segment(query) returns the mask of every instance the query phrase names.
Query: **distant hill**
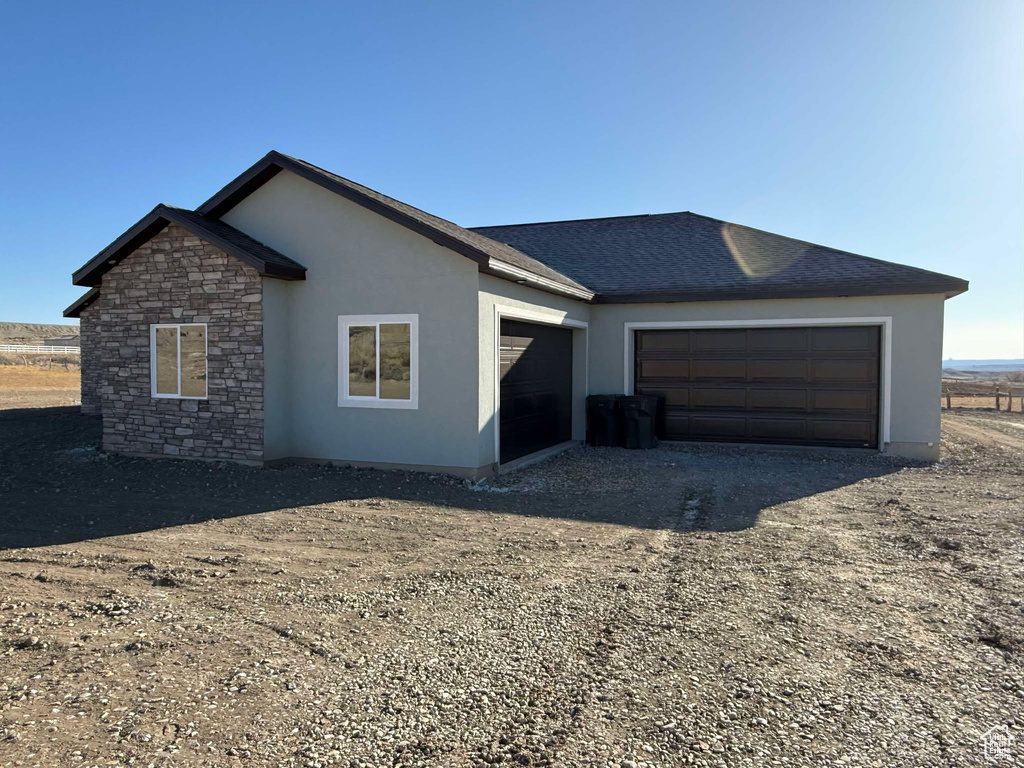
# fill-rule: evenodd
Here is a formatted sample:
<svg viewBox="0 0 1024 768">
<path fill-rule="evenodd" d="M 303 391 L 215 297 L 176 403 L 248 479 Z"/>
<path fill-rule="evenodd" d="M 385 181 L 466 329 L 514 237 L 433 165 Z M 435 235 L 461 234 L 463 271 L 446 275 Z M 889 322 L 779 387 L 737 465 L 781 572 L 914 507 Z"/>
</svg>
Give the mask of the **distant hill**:
<svg viewBox="0 0 1024 768">
<path fill-rule="evenodd" d="M 79 335 L 79 325 L 47 324 L 38 324 L 11 322 L 0 322 L 0 344 L 36 344 L 41 343 L 48 338 L 73 335 Z"/>
<path fill-rule="evenodd" d="M 992 359 L 958 360 L 951 359 L 944 360 L 942 365 L 943 369 L 969 370 L 990 371 L 1014 371 L 1024 369 L 1024 359 Z"/>
</svg>

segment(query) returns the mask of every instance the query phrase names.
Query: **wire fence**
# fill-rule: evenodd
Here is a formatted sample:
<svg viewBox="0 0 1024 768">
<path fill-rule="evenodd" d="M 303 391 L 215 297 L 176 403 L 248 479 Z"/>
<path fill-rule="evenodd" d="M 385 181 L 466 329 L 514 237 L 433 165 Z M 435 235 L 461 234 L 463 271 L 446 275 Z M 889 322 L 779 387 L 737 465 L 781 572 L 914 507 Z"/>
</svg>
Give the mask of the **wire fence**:
<svg viewBox="0 0 1024 768">
<path fill-rule="evenodd" d="M 1015 389 L 1008 389 L 1008 391 L 997 391 L 985 393 L 971 392 L 973 393 L 944 390 L 941 396 L 941 404 L 944 409 L 961 408 L 984 408 L 1010 412 L 1024 412 L 1024 391 Z"/>
</svg>

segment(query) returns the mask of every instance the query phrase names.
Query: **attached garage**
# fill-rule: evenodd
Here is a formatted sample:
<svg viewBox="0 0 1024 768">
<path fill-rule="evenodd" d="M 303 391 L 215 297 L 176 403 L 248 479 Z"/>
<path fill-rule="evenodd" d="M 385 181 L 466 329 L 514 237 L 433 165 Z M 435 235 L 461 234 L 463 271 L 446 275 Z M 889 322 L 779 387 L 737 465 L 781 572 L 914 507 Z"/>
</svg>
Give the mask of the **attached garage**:
<svg viewBox="0 0 1024 768">
<path fill-rule="evenodd" d="M 879 444 L 881 327 L 876 325 L 856 326 L 648 329 L 634 330 L 634 392 L 658 396 L 662 404 L 657 436 L 665 440 L 700 440 L 876 448 Z"/>
<path fill-rule="evenodd" d="M 500 368 L 500 401 L 499 422 L 500 462 L 504 463 L 570 440 L 572 435 L 572 404 L 573 342 L 571 329 L 505 319 L 500 320 L 499 360 Z"/>
</svg>

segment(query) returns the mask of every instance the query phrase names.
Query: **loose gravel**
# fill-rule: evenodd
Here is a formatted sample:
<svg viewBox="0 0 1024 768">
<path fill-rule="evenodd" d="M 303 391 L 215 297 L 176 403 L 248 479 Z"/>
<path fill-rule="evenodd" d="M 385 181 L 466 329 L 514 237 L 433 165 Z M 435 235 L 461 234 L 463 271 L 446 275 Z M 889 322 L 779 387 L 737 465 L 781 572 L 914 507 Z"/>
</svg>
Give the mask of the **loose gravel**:
<svg viewBox="0 0 1024 768">
<path fill-rule="evenodd" d="M 68 410 L 0 411 L 0 766 L 601 766 L 984 766 L 981 735 L 994 725 L 1024 729 L 1024 631 L 1022 519 L 1024 432 L 1010 416 L 975 412 L 945 416 L 943 461 L 935 465 L 908 464 L 870 453 L 697 445 L 648 451 L 578 449 L 496 480 L 471 486 L 448 477 L 305 466 L 269 469 L 117 457 L 97 450 L 97 423 Z"/>
</svg>

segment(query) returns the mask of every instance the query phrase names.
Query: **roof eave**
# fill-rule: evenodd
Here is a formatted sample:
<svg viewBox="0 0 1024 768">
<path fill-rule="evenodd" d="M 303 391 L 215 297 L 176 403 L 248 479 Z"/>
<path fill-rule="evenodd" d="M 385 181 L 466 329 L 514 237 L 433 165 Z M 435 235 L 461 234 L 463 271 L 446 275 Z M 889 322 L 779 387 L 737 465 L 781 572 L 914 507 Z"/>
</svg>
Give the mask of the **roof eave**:
<svg viewBox="0 0 1024 768">
<path fill-rule="evenodd" d="M 305 280 L 307 271 L 305 267 L 292 267 L 271 262 L 263 262 L 262 268 L 257 268 L 261 276 L 292 281 L 301 281 Z"/>
<path fill-rule="evenodd" d="M 101 289 L 97 286 L 92 288 L 80 297 L 63 311 L 63 316 L 67 318 L 78 318 L 82 310 L 95 301 L 98 297 Z"/>
<path fill-rule="evenodd" d="M 526 284 L 544 291 L 558 293 L 578 300 L 589 301 L 594 299 L 595 293 L 581 286 L 570 286 L 533 273 L 519 267 L 506 263 L 490 257 L 485 272 L 506 280 Z"/>
<path fill-rule="evenodd" d="M 938 283 L 901 286 L 884 285 L 874 286 L 833 286 L 768 289 L 762 287 L 754 288 L 727 289 L 700 291 L 670 291 L 599 293 L 593 299 L 594 303 L 604 304 L 655 303 L 688 303 L 722 301 L 831 298 L 940 294 L 947 299 L 968 291 L 968 282 L 954 278 L 953 281 L 945 281 Z"/>
<path fill-rule="evenodd" d="M 99 284 L 99 279 L 106 270 L 102 267 L 111 259 L 116 259 L 116 254 L 125 248 L 138 247 L 161 231 L 169 222 L 160 218 L 159 212 L 163 205 L 157 205 L 154 209 L 80 268 L 73 273 L 73 284 L 81 286 L 94 286 Z"/>
</svg>

